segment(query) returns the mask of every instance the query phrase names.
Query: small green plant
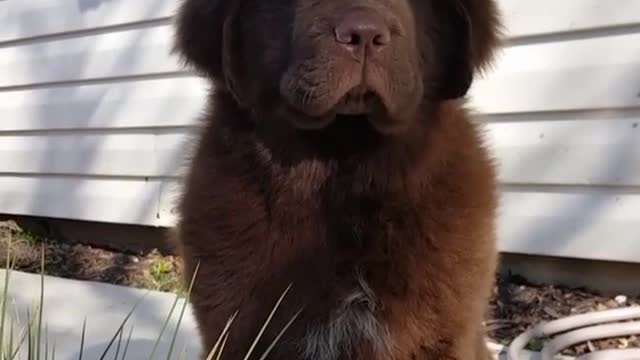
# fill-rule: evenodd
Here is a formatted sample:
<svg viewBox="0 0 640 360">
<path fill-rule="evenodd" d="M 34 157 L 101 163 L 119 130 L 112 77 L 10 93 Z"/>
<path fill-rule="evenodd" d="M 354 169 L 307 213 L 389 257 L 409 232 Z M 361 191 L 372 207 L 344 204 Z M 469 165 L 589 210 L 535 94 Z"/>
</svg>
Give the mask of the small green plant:
<svg viewBox="0 0 640 360">
<path fill-rule="evenodd" d="M 165 257 L 154 251 L 144 262 L 144 271 L 134 277 L 133 281 L 133 285 L 140 288 L 157 290 L 158 291 L 178 293 L 184 295 L 185 290 L 182 285 L 181 277 L 179 273 L 178 268 L 174 259 L 169 257 Z"/>
<path fill-rule="evenodd" d="M 56 360 L 56 343 L 54 338 L 51 342 L 43 317 L 45 286 L 45 266 L 44 243 L 41 259 L 40 288 L 39 299 L 32 309 L 27 310 L 27 322 L 22 329 L 17 307 L 15 316 L 10 316 L 9 303 L 9 288 L 13 266 L 11 254 L 12 238 L 7 242 L 4 284 L 0 300 L 0 360 Z M 154 344 L 148 356 L 148 360 L 161 359 L 171 360 L 175 358 L 182 360 L 187 360 L 186 350 L 182 350 L 174 356 L 176 341 L 198 272 L 198 266 L 191 280 L 188 288 L 176 294 L 170 310 L 165 319 Z M 120 360 L 128 360 L 127 356 L 134 329 L 134 325 L 128 325 L 130 318 L 149 293 L 148 291 L 137 302 L 123 320 L 115 333 L 110 339 L 99 360 L 105 360 L 111 350 L 115 350 L 115 355 L 107 359 Z M 209 351 L 207 360 L 220 360 L 229 336 L 229 330 L 238 314 L 232 314 L 213 348 Z M 281 295 L 247 352 L 243 360 L 248 360 L 286 295 L 291 290 L 291 284 Z M 168 328 L 170 321 L 179 307 L 178 319 L 171 335 L 171 341 L 166 354 L 158 354 L 159 345 Z M 261 356 L 259 360 L 265 360 L 273 348 L 301 313 L 302 309 L 296 313 L 279 333 L 267 349 Z M 151 272 L 160 275 L 171 271 L 172 264 L 167 262 L 155 262 L 151 268 Z M 79 341 L 79 355 L 78 360 L 84 359 L 87 318 L 83 322 L 81 337 Z M 126 327 L 130 330 L 124 336 Z M 26 352 L 26 359 L 21 356 Z M 178 307 L 181 299 L 183 303 Z"/>
<path fill-rule="evenodd" d="M 46 237 L 39 233 L 31 230 L 25 229 L 19 226 L 16 222 L 12 221 L 5 221 L 0 223 L 0 239 L 11 239 L 12 244 L 20 244 L 24 245 L 31 246 L 39 245 L 46 242 Z"/>
<path fill-rule="evenodd" d="M 16 236 L 16 240 L 14 241 L 30 246 L 34 246 L 39 244 L 43 244 L 46 240 L 45 238 L 33 232 L 27 230 L 23 230 L 21 233 Z"/>
<path fill-rule="evenodd" d="M 152 260 L 150 266 L 149 272 L 152 279 L 155 285 L 154 288 L 158 290 L 162 290 L 175 288 L 178 285 L 179 281 L 174 273 L 174 268 L 173 264 L 169 261 L 163 258 L 159 257 Z"/>
</svg>

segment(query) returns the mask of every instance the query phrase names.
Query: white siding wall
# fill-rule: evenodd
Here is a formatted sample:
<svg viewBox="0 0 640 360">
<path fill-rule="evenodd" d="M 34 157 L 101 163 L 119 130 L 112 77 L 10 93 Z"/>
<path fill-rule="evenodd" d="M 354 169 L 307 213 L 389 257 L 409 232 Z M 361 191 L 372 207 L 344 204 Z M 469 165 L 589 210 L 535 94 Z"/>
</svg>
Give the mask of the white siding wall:
<svg viewBox="0 0 640 360">
<path fill-rule="evenodd" d="M 0 212 L 97 221 L 162 226 L 172 225 L 173 182 L 185 149 L 184 143 L 204 102 L 205 83 L 184 71 L 170 52 L 172 35 L 171 18 L 177 0 L 6 0 L 0 2 Z M 504 188 L 500 222 L 500 248 L 509 252 L 640 262 L 640 71 L 640 1 L 634 0 L 584 0 L 500 0 L 510 37 L 509 46 L 501 52 L 494 71 L 475 84 L 471 103 L 487 124 L 487 136 L 500 165 L 500 175 Z"/>
</svg>

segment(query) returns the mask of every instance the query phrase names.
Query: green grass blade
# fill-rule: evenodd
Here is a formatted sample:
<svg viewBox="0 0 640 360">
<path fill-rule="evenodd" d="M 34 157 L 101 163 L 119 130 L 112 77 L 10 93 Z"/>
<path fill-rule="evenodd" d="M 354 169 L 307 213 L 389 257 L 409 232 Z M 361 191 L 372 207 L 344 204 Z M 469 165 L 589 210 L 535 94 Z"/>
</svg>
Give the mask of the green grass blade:
<svg viewBox="0 0 640 360">
<path fill-rule="evenodd" d="M 45 262 L 45 250 L 44 243 L 42 243 L 41 248 L 41 267 L 40 296 L 38 320 L 36 338 L 36 360 L 41 360 L 41 351 L 42 329 L 43 316 L 44 300 L 44 284 Z"/>
<path fill-rule="evenodd" d="M 48 332 L 48 328 L 45 324 L 45 351 L 44 356 L 45 354 L 45 360 L 49 360 L 49 345 Z"/>
<path fill-rule="evenodd" d="M 12 360 L 16 359 L 20 349 L 21 349 L 25 342 L 27 338 L 28 333 L 28 329 L 25 329 L 22 334 L 21 338 L 12 354 L 11 358 L 8 360 Z"/>
<path fill-rule="evenodd" d="M 250 348 L 246 354 L 243 360 L 248 360 L 253 352 L 256 346 L 273 317 L 278 308 L 288 292 L 291 289 L 292 285 L 289 285 L 283 293 L 272 310 L 270 314 L 259 332 Z"/>
<path fill-rule="evenodd" d="M 182 321 L 186 308 L 189 302 L 191 293 L 196 280 L 199 269 L 200 264 L 198 263 L 195 269 L 189 286 L 188 291 L 184 299 L 183 305 L 179 317 L 178 322 L 176 325 L 170 345 L 167 355 L 167 360 L 170 360 L 177 337 Z"/>
<path fill-rule="evenodd" d="M 119 332 L 123 329 L 129 319 L 138 307 L 149 293 L 150 292 L 146 292 L 138 301 L 130 311 L 122 322 L 118 329 L 118 332 L 116 332 L 109 342 L 106 348 L 100 357 L 99 360 L 104 360 L 108 352 L 115 341 L 117 337 Z"/>
<path fill-rule="evenodd" d="M 5 354 L 3 359 L 10 359 L 14 348 L 14 335 L 15 321 L 12 317 L 11 321 L 9 337 L 9 343 L 7 348 L 5 349 L 3 346 L 2 350 Z"/>
<path fill-rule="evenodd" d="M 78 359 L 81 360 L 83 359 L 84 348 L 85 344 L 86 326 L 87 321 L 86 317 L 84 318 L 81 336 L 80 350 Z"/>
<path fill-rule="evenodd" d="M 300 310 L 293 316 L 285 326 L 279 333 L 274 340 L 269 346 L 259 360 L 266 360 L 266 359 L 269 354 L 286 331 L 293 323 L 299 316 L 302 312 L 304 310 Z"/>
<path fill-rule="evenodd" d="M 183 349 L 180 355 L 179 360 L 187 360 L 187 346 L 186 343 L 183 347 Z"/>
<path fill-rule="evenodd" d="M 180 296 L 176 294 L 175 299 L 169 312 L 164 322 L 160 332 L 156 340 L 152 349 L 152 351 L 148 358 L 148 360 L 152 360 L 154 358 L 155 354 L 168 325 L 170 320 L 172 317 L 179 300 Z"/>
<path fill-rule="evenodd" d="M 29 309 L 27 309 L 27 318 L 28 324 L 27 328 L 28 334 L 28 355 L 27 359 L 30 360 L 34 360 L 33 357 L 34 353 L 33 342 L 33 328 L 32 330 L 33 325 L 32 320 Z"/>
<path fill-rule="evenodd" d="M 4 343 L 5 339 L 5 332 L 6 318 L 8 298 L 9 289 L 11 258 L 11 238 L 10 236 L 7 244 L 7 248 L 5 276 L 5 282 L 3 288 L 1 311 L 0 318 L 0 350 L 4 351 L 5 347 Z"/>
<path fill-rule="evenodd" d="M 132 336 L 134 328 L 134 326 L 133 325 L 130 329 L 125 346 L 123 351 L 122 360 L 125 360 L 128 350 Z"/>
<path fill-rule="evenodd" d="M 229 333 L 227 333 L 224 338 L 220 347 L 220 349 L 216 358 L 216 360 L 221 360 L 225 347 L 229 337 Z"/>
<path fill-rule="evenodd" d="M 117 344 L 116 351 L 114 358 L 114 360 L 118 360 L 118 357 L 120 350 L 122 342 L 122 338 L 124 331 L 120 330 L 122 331 L 119 331 L 119 335 Z"/>
<path fill-rule="evenodd" d="M 20 324 L 21 322 L 21 318 L 18 307 L 17 303 L 14 298 L 13 300 L 12 298 L 13 302 L 13 308 L 15 313 L 14 314 L 16 322 L 16 324 Z"/>
<path fill-rule="evenodd" d="M 213 360 L 214 355 L 218 352 L 218 348 L 227 335 L 228 331 L 229 331 L 230 327 L 235 320 L 238 314 L 237 310 L 228 321 L 225 327 L 220 335 L 217 340 L 206 359 L 207 360 Z"/>
</svg>

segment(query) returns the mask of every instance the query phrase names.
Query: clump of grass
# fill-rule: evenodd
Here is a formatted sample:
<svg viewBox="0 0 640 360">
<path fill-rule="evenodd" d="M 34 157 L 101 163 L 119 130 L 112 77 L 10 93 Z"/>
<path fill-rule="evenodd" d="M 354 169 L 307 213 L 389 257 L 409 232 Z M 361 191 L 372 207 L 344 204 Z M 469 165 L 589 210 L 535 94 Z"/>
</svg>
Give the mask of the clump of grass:
<svg viewBox="0 0 640 360">
<path fill-rule="evenodd" d="M 172 257 L 167 257 L 163 256 L 154 250 L 144 262 L 144 271 L 142 272 L 133 279 L 133 285 L 140 288 L 157 290 L 158 291 L 180 293 L 184 294 L 181 278 L 176 259 Z"/>
<path fill-rule="evenodd" d="M 29 246 L 34 246 L 42 244 L 46 242 L 46 237 L 39 233 L 28 229 L 24 229 L 19 226 L 16 222 L 9 220 L 11 221 L 6 221 L 0 222 L 0 239 L 11 239 L 12 244 L 17 244 Z"/>
<path fill-rule="evenodd" d="M 151 278 L 155 284 L 155 289 L 162 291 L 168 291 L 178 289 L 180 286 L 180 281 L 176 274 L 175 267 L 172 262 L 162 257 L 154 258 L 150 261 L 149 272 Z"/>
<path fill-rule="evenodd" d="M 55 360 L 56 354 L 56 344 L 55 339 L 50 340 L 47 326 L 44 322 L 43 317 L 45 286 L 45 258 L 44 245 L 41 253 L 40 290 L 39 298 L 32 308 L 27 311 L 27 320 L 25 325 L 21 327 L 18 309 L 15 309 L 16 316 L 10 315 L 9 302 L 9 287 L 14 263 L 11 256 L 11 248 L 14 240 L 10 235 L 6 247 L 6 259 L 4 279 L 4 284 L 0 298 L 0 360 Z M 198 272 L 198 266 L 187 289 L 177 293 L 170 310 L 165 319 L 154 344 L 148 355 L 148 360 L 159 359 L 173 360 L 177 355 L 177 359 L 187 359 L 186 349 L 176 353 L 176 341 Z M 116 354 L 108 359 L 119 360 L 128 360 L 127 354 L 134 331 L 134 326 L 127 324 L 135 311 L 149 293 L 148 291 L 137 302 L 123 320 L 117 330 L 112 336 L 99 359 L 104 360 L 113 348 Z M 219 360 L 224 352 L 225 346 L 229 337 L 229 331 L 238 314 L 237 310 L 230 318 L 214 346 L 208 353 L 207 360 Z M 248 360 L 255 350 L 256 346 L 291 287 L 291 284 L 282 294 L 273 308 L 246 354 L 243 360 Z M 172 332 L 169 348 L 165 354 L 158 354 L 159 345 L 169 326 L 170 321 L 179 307 L 178 320 Z M 159 261 L 151 264 L 150 273 L 159 283 L 165 280 L 166 273 L 173 273 L 166 263 Z M 280 331 L 264 353 L 260 355 L 260 360 L 265 360 L 268 355 L 286 331 L 301 313 L 301 308 Z M 79 344 L 79 360 L 84 359 L 87 318 L 83 322 Z M 20 357 L 26 352 L 26 359 Z M 126 336 L 124 334 L 127 327 L 129 329 Z M 178 307 L 181 299 L 183 304 Z"/>
<path fill-rule="evenodd" d="M 27 230 L 23 230 L 16 239 L 16 242 L 24 244 L 30 246 L 34 246 L 45 243 L 46 239 L 38 234 Z"/>
</svg>

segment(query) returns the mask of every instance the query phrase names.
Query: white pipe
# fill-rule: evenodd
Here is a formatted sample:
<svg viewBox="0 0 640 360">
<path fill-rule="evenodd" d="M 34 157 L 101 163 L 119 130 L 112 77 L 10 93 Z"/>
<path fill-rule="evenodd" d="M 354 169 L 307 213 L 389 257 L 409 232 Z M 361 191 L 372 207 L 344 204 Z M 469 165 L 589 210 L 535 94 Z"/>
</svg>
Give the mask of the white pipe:
<svg viewBox="0 0 640 360">
<path fill-rule="evenodd" d="M 640 321 L 608 324 L 588 327 L 570 332 L 556 337 L 545 344 L 542 351 L 542 360 L 553 360 L 556 354 L 566 348 L 573 345 L 586 342 L 590 340 L 609 338 L 630 335 L 635 335 L 640 334 Z"/>
<path fill-rule="evenodd" d="M 558 333 L 565 332 L 578 328 L 588 326 L 609 322 L 628 320 L 640 318 L 640 306 L 630 307 L 596 312 L 572 316 L 540 324 L 518 336 L 510 345 L 507 354 L 507 360 L 521 360 L 521 353 L 528 343 L 534 338 L 547 337 Z M 562 336 L 567 336 L 570 334 L 566 334 Z"/>
<path fill-rule="evenodd" d="M 640 360 L 640 349 L 623 349 L 621 350 L 606 350 L 592 353 L 581 356 L 574 360 Z"/>
</svg>

